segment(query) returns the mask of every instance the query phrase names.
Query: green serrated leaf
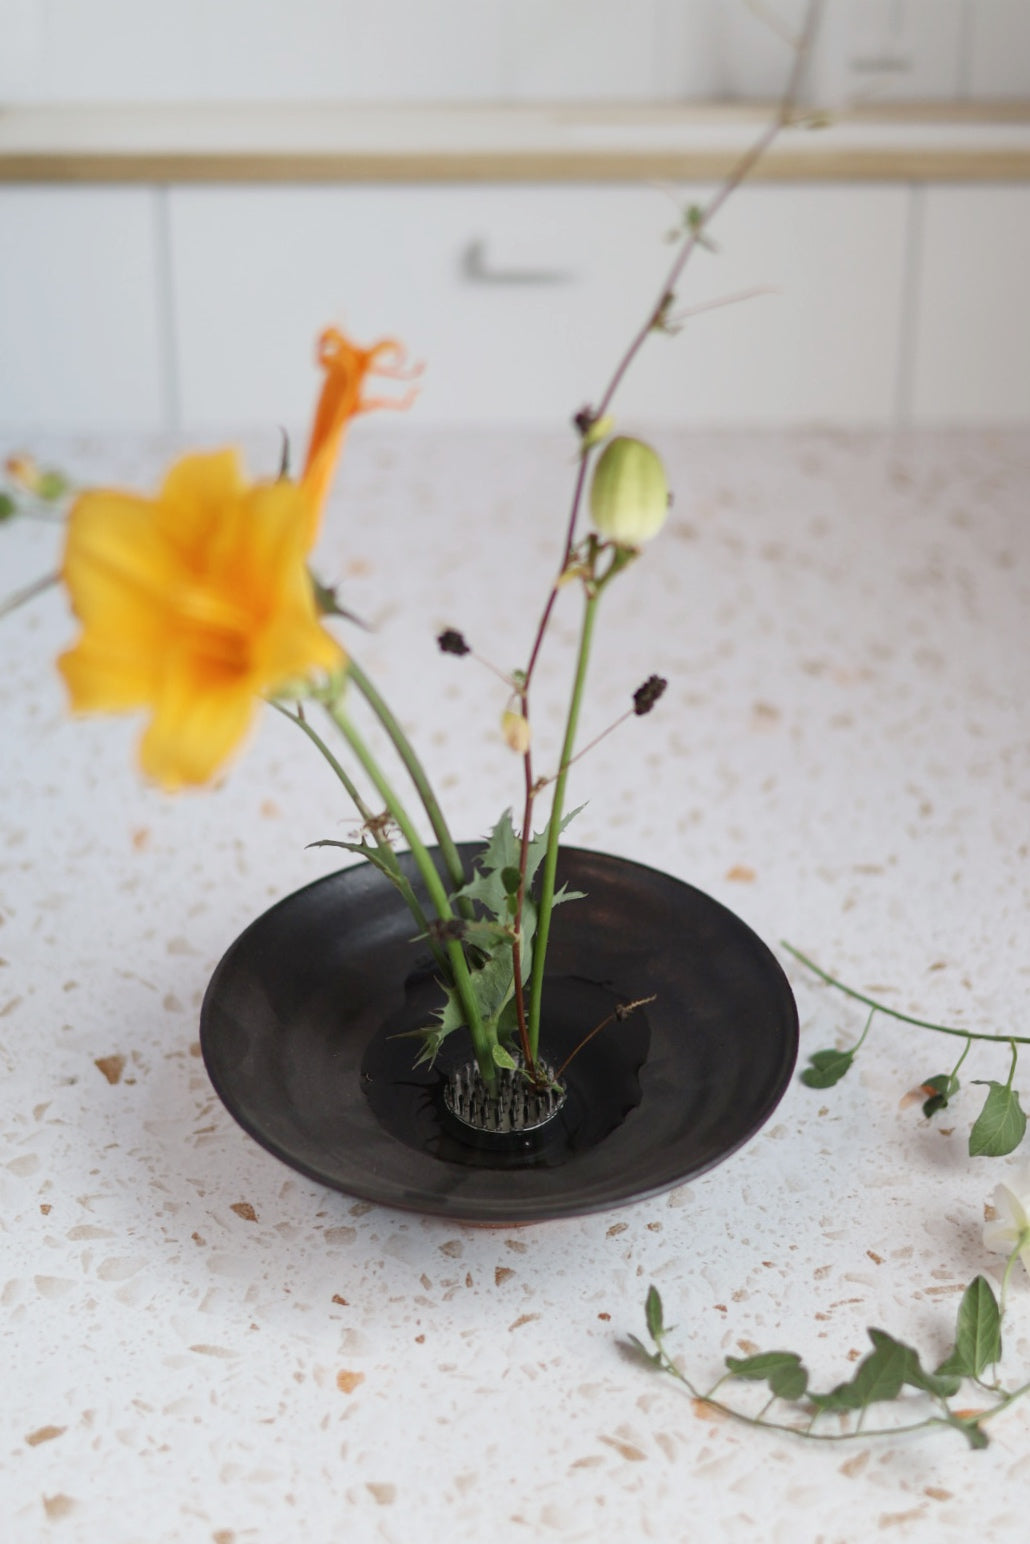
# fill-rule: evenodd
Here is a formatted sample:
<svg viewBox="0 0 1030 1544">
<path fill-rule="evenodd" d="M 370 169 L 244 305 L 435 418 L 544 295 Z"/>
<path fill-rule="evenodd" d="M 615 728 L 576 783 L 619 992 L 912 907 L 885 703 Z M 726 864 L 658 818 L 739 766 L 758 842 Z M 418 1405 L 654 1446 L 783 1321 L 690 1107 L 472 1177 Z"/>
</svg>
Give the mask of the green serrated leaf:
<svg viewBox="0 0 1030 1544">
<path fill-rule="evenodd" d="M 1022 1141 L 1026 1130 L 1027 1118 L 1021 1107 L 1018 1092 L 1010 1087 L 990 1080 L 987 1084 L 989 1090 L 985 1103 L 970 1132 L 968 1152 L 972 1156 L 1003 1156 L 1015 1150 Z"/>
<path fill-rule="evenodd" d="M 786 1400 L 798 1400 L 805 1394 L 808 1383 L 808 1373 L 797 1353 L 776 1351 L 757 1354 L 746 1358 L 727 1357 L 725 1361 L 728 1369 L 734 1377 L 757 1381 L 766 1381 L 773 1395 Z"/>
<path fill-rule="evenodd" d="M 13 497 L 4 491 L 0 491 L 0 522 L 6 521 L 14 516 L 17 511 L 17 506 Z"/>
<path fill-rule="evenodd" d="M 491 1049 L 492 1057 L 495 1065 L 506 1070 L 516 1071 L 518 1066 L 512 1055 L 502 1045 L 494 1043 Z"/>
<path fill-rule="evenodd" d="M 809 1058 L 810 1066 L 801 1073 L 801 1081 L 810 1088 L 823 1089 L 833 1086 L 843 1078 L 850 1068 L 854 1059 L 854 1052 L 831 1049 L 825 1049 L 812 1054 Z"/>
<path fill-rule="evenodd" d="M 440 1030 L 429 1030 L 425 1029 L 415 1032 L 422 1037 L 422 1045 L 413 1067 L 427 1066 L 431 1069 L 434 1065 L 447 1032 Z"/>
<path fill-rule="evenodd" d="M 965 1291 L 958 1310 L 954 1350 L 937 1370 L 938 1374 L 978 1378 L 987 1368 L 1000 1361 L 1002 1348 L 1000 1310 L 992 1287 L 983 1276 L 978 1276 Z"/>
<path fill-rule="evenodd" d="M 930 1118 L 939 1111 L 948 1107 L 950 1101 L 958 1093 L 960 1086 L 959 1078 L 951 1073 L 941 1073 L 926 1079 L 921 1085 L 923 1089 L 929 1091 L 929 1096 L 922 1105 L 922 1112 L 925 1117 Z"/>
<path fill-rule="evenodd" d="M 664 1327 L 663 1305 L 658 1289 L 652 1284 L 648 1291 L 645 1304 L 645 1314 L 648 1331 L 654 1341 L 659 1342 L 665 1332 Z"/>
</svg>

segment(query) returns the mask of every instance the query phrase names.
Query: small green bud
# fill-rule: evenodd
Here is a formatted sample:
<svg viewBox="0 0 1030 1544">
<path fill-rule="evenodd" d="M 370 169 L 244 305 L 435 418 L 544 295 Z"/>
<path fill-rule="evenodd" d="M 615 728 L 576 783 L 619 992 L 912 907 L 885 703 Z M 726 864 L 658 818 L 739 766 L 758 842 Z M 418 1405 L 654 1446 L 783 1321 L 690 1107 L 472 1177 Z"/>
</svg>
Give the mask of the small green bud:
<svg viewBox="0 0 1030 1544">
<path fill-rule="evenodd" d="M 36 491 L 40 498 L 47 501 L 55 501 L 65 496 L 69 489 L 69 482 L 59 470 L 46 470 L 40 474 Z"/>
<path fill-rule="evenodd" d="M 590 507 L 594 524 L 599 534 L 620 546 L 636 547 L 649 540 L 659 531 L 667 516 L 669 499 L 664 467 L 658 454 L 646 442 L 620 435 L 607 445 L 595 468 L 590 491 Z"/>
</svg>

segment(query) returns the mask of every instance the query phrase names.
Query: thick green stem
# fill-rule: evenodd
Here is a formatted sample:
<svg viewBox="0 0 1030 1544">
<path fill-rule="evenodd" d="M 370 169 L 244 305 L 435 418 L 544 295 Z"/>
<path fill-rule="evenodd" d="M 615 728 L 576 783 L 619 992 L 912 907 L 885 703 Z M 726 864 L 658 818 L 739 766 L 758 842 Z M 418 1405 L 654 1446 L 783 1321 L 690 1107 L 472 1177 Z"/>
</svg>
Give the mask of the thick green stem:
<svg viewBox="0 0 1030 1544">
<path fill-rule="evenodd" d="M 587 593 L 574 680 L 548 829 L 548 843 L 542 867 L 536 931 L 534 940 L 529 1013 L 528 1034 L 533 1060 L 538 1056 L 544 972 L 551 917 L 554 901 L 555 879 L 563 808 L 568 771 L 573 755 L 581 703 L 586 678 L 599 593 L 591 587 Z"/>
<path fill-rule="evenodd" d="M 455 916 L 445 887 L 403 804 L 347 714 L 340 698 L 331 698 L 324 703 L 327 712 L 343 735 L 355 756 L 374 785 L 407 843 L 433 906 L 442 920 L 452 920 Z M 495 1075 L 491 1038 L 484 1027 L 472 985 L 468 965 L 460 942 L 451 940 L 445 945 L 454 985 L 463 1009 L 481 1075 L 488 1086 L 493 1086 Z"/>
<path fill-rule="evenodd" d="M 465 883 L 464 869 L 446 821 L 423 767 L 402 728 L 383 698 L 356 661 L 351 656 L 348 661 L 348 677 L 362 694 L 392 742 L 415 787 L 438 842 L 448 874 L 455 889 L 460 889 Z M 467 900 L 462 908 L 463 915 L 468 904 Z"/>
<path fill-rule="evenodd" d="M 422 933 L 430 933 L 428 920 L 408 880 L 401 869 L 391 843 L 380 831 L 374 815 L 346 770 L 311 724 L 299 713 L 290 712 L 280 703 L 270 699 L 270 705 L 303 731 L 324 757 L 354 804 L 366 827 L 372 834 L 382 863 L 389 871 L 395 885 L 407 904 L 417 926 Z M 433 954 L 441 968 L 447 969 L 446 956 L 430 935 L 429 940 Z"/>
</svg>

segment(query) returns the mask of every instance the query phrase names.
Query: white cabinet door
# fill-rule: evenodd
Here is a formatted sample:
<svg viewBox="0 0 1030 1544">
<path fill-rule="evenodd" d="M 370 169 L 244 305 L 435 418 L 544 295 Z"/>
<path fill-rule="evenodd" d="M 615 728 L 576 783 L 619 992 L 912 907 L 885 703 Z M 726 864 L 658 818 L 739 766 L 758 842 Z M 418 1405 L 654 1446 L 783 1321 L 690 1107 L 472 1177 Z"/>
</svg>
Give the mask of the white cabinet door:
<svg viewBox="0 0 1030 1544">
<path fill-rule="evenodd" d="M 673 249 L 661 239 L 678 215 L 667 195 L 640 187 L 417 187 L 406 188 L 206 188 L 174 190 L 171 196 L 172 269 L 183 421 L 192 425 L 305 421 L 317 382 L 311 363 L 313 339 L 326 322 L 342 322 L 359 342 L 398 335 L 427 366 L 418 409 L 420 421 L 561 423 L 601 392 L 627 341 L 658 295 Z M 698 252 L 680 292 L 684 308 L 753 287 L 773 286 L 776 292 L 692 318 L 678 338 L 652 337 L 616 405 L 621 415 L 677 422 L 889 422 L 895 403 L 907 200 L 905 188 L 764 187 L 741 190 L 714 228 L 720 253 Z"/>
<path fill-rule="evenodd" d="M 962 186 L 924 189 L 919 242 L 920 255 L 914 335 L 915 353 L 912 380 L 912 416 L 916 422 L 1026 422 L 1030 414 L 1030 305 L 1027 276 L 1030 272 L 1030 188 L 1019 186 Z"/>
<path fill-rule="evenodd" d="M 158 195 L 146 189 L 53 187 L 0 187 L 0 423 L 9 428 L 158 428 L 165 420 L 164 364 L 160 324 Z"/>
</svg>

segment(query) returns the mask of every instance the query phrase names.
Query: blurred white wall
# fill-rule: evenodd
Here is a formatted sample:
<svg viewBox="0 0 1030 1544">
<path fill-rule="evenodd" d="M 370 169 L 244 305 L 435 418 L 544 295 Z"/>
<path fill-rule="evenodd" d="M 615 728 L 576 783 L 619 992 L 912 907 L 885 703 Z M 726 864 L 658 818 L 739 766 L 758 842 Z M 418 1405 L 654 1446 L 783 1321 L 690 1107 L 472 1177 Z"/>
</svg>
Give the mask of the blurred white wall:
<svg viewBox="0 0 1030 1544">
<path fill-rule="evenodd" d="M 319 0 L 0 0 L 0 103 L 283 100 L 406 101 L 664 100 L 776 96 L 790 55 L 786 41 L 806 7 L 803 0 Z M 1030 0 L 828 0 L 811 76 L 812 91 L 822 101 L 1030 97 Z"/>
<path fill-rule="evenodd" d="M 344 322 L 363 342 L 396 331 L 430 367 L 419 408 L 420 422 L 561 422 L 588 398 L 661 278 L 672 207 L 663 193 L 629 185 L 73 185 L 0 181 L 0 428 L 198 429 L 304 419 L 314 385 L 312 337 L 328 321 Z M 691 320 L 679 339 L 657 339 L 629 383 L 622 412 L 643 419 L 713 424 L 1030 422 L 1030 185 L 1018 182 L 944 186 L 894 182 L 761 185 L 740 190 L 718 224 L 719 256 L 699 253 L 681 298 L 689 306 L 754 286 L 777 291 Z M 66 103 L 413 102 L 660 102 L 709 97 L 774 97 L 782 89 L 805 0 L 0 0 L 0 112 Z M 828 0 L 808 89 L 820 102 L 1030 97 L 1030 0 Z M 470 248 L 487 253 L 488 282 L 475 282 L 466 259 Z"/>
</svg>

